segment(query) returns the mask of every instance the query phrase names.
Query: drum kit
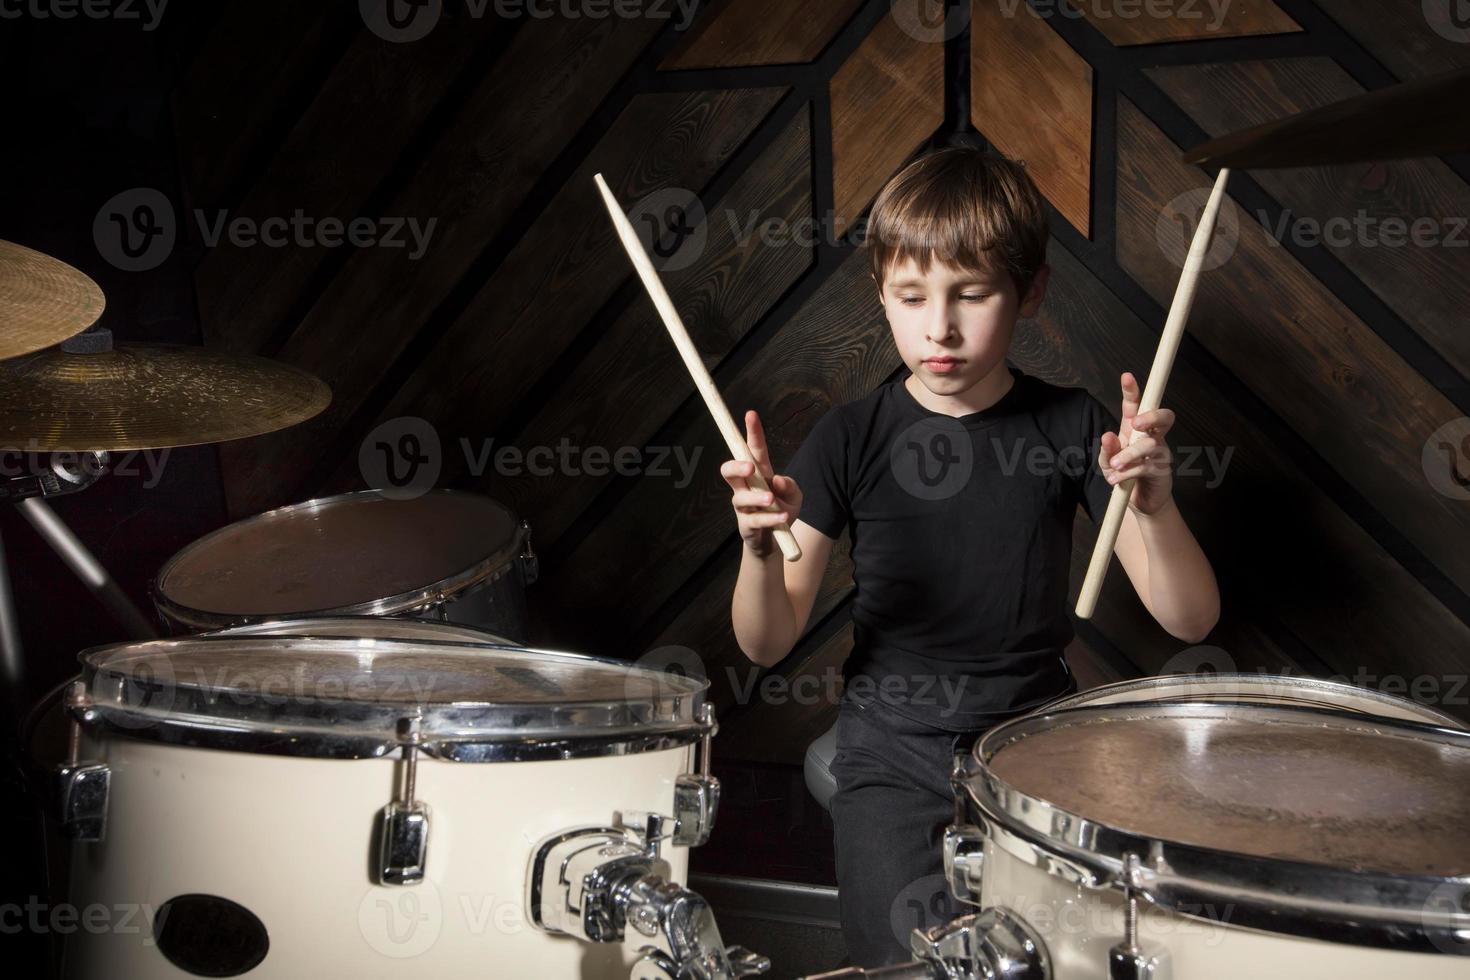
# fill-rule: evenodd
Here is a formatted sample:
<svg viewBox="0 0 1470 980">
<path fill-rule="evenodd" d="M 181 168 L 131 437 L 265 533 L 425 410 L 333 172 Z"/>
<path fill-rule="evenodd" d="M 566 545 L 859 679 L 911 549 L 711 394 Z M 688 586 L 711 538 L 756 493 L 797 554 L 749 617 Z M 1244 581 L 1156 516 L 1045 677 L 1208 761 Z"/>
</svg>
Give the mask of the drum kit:
<svg viewBox="0 0 1470 980">
<path fill-rule="evenodd" d="M 81 671 L 33 710 L 22 745 L 49 704 L 68 738 L 52 771 L 58 828 L 71 850 L 66 900 L 75 908 L 142 909 L 142 928 L 78 929 L 64 944 L 66 977 L 390 976 L 732 979 L 768 970 L 766 958 L 723 942 L 708 902 L 686 886 L 690 850 L 711 838 L 721 787 L 710 771 L 715 720 L 706 681 L 528 644 L 524 590 L 537 576 L 528 523 L 488 497 L 440 489 L 406 501 L 368 490 L 304 502 L 233 523 L 182 549 L 155 576 L 152 598 L 171 637 L 162 639 L 41 500 L 96 482 L 73 464 L 5 487 L 136 637 L 81 652 Z M 935 980 L 1153 978 L 1466 976 L 1470 961 L 1470 737 L 1459 720 L 1405 700 L 1324 680 L 1268 676 L 1158 677 L 1113 684 L 1059 701 L 988 731 L 953 777 L 957 814 L 943 841 L 946 886 L 976 911 L 912 934 L 913 963 L 822 974 Z M 86 330 L 102 312 L 102 293 L 80 272 L 22 247 L 0 244 L 0 431 L 32 453 L 104 454 L 247 437 L 297 423 L 321 411 L 331 396 L 319 380 L 281 364 L 193 349 L 113 344 L 106 331 Z M 11 687 L 21 678 L 8 581 L 0 577 L 0 632 Z M 653 272 L 639 266 L 677 344 L 699 362 Z M 695 372 L 708 406 L 729 421 L 717 391 Z"/>
</svg>

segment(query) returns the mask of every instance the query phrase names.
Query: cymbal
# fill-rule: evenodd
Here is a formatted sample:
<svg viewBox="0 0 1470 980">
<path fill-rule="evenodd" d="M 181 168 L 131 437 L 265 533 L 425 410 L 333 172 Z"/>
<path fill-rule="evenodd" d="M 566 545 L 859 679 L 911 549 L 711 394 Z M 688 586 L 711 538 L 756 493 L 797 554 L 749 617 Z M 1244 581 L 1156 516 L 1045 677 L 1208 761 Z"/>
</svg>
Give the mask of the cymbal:
<svg viewBox="0 0 1470 980">
<path fill-rule="evenodd" d="M 77 353 L 58 348 L 0 364 L 0 448 L 31 452 L 159 449 L 230 440 L 267 433 L 300 423 L 320 413 L 332 400 L 329 386 L 305 371 L 264 358 L 177 345 L 122 344 L 94 353 Z"/>
<path fill-rule="evenodd" d="M 1470 151 L 1470 127 L 1465 120 L 1466 106 L 1470 101 L 1470 69 L 1463 69 L 1385 88 L 1208 141 L 1184 153 L 1183 162 L 1210 168 L 1286 168 L 1433 156 Z"/>
<path fill-rule="evenodd" d="M 0 240 L 0 359 L 16 356 L 50 346 L 89 327 L 101 316 L 105 303 L 102 291 L 92 279 L 64 262 L 23 246 Z"/>
</svg>

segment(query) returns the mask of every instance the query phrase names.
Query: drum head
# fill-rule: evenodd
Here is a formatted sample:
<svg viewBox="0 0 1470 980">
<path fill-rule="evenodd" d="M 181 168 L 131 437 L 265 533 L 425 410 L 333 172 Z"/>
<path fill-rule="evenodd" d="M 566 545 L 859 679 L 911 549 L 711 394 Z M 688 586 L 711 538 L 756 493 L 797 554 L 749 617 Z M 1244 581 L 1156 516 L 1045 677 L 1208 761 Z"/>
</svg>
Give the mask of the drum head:
<svg viewBox="0 0 1470 980">
<path fill-rule="evenodd" d="M 447 758 L 480 761 L 626 752 L 676 733 L 695 734 L 703 727 L 697 719 L 707 682 L 636 667 L 621 662 L 547 650 L 421 640 L 216 636 L 113 645 L 89 650 L 81 656 L 96 715 L 113 728 L 136 737 L 245 750 L 342 757 L 377 756 L 395 748 L 400 721 L 417 716 L 427 753 Z"/>
<path fill-rule="evenodd" d="M 1177 704 L 1107 706 L 1048 714 L 1031 725 L 996 729 L 980 749 L 990 776 L 1026 797 L 1131 835 L 1253 857 L 1316 864 L 1353 872 L 1445 877 L 1470 874 L 1470 835 L 1465 832 L 1465 814 L 1470 811 L 1470 739 L 1411 724 L 1390 724 L 1305 709 Z"/>
<path fill-rule="evenodd" d="M 453 595 L 511 561 L 519 550 L 517 519 L 511 511 L 488 497 L 440 489 L 406 501 L 389 499 L 374 491 L 345 494 L 281 508 L 227 526 L 184 548 L 162 568 L 154 590 L 166 614 L 191 625 L 204 626 L 335 613 L 379 615 L 401 612 L 434 601 L 437 592 Z"/>
</svg>

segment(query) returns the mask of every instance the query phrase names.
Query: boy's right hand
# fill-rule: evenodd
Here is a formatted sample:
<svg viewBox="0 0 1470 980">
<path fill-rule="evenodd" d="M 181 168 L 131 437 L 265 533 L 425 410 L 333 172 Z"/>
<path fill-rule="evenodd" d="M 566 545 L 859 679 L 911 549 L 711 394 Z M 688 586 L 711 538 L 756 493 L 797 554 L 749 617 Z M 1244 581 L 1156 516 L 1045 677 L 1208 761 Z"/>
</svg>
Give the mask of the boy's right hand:
<svg viewBox="0 0 1470 980">
<path fill-rule="evenodd" d="M 740 534 L 746 548 L 758 557 L 766 558 L 775 547 L 771 529 L 781 524 L 793 525 L 799 514 L 802 494 L 795 481 L 789 477 L 774 474 L 770 461 L 763 430 L 756 412 L 752 410 L 745 414 L 746 440 L 756 464 L 732 459 L 722 464 L 720 472 L 732 489 L 732 505 L 735 511 Z M 755 470 L 756 466 L 770 488 L 769 492 L 750 489 L 746 482 Z"/>
</svg>

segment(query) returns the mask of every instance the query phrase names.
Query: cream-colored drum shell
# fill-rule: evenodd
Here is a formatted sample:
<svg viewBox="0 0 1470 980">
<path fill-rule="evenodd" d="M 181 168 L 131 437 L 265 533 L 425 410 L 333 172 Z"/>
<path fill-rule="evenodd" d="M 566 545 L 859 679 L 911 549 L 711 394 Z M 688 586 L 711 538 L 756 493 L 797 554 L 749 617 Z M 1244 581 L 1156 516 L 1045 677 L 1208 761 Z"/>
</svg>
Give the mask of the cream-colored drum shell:
<svg viewBox="0 0 1470 980">
<path fill-rule="evenodd" d="M 1392 951 L 1260 932 L 1229 925 L 1230 909 L 1201 909 L 1199 917 L 1143 907 L 1139 919 L 1139 943 L 1149 954 L 1168 954 L 1171 976 L 1180 980 L 1277 980 L 1380 980 L 1401 977 L 1417 980 L 1464 980 L 1470 973 L 1470 960 L 1463 956 Z M 981 898 L 983 907 L 1001 907 L 1019 915 L 1041 935 L 1049 953 L 1054 980 L 1108 980 L 1108 950 L 1122 940 L 1124 903 L 1120 891 L 1087 889 L 1027 863 L 989 841 L 985 845 Z"/>
<path fill-rule="evenodd" d="M 551 761 L 473 764 L 424 759 L 419 763 L 417 796 L 431 811 L 426 880 L 417 886 L 385 887 L 369 882 L 369 855 L 376 814 L 391 798 L 396 761 L 289 757 L 182 747 L 122 738 L 84 741 L 83 758 L 107 762 L 113 769 L 106 842 L 74 845 L 70 900 L 74 906 L 142 907 L 141 923 L 170 898 L 193 892 L 223 897 L 246 907 L 263 921 L 269 935 L 269 954 L 248 976 L 262 980 L 400 979 L 412 975 L 445 980 L 524 977 L 626 978 L 636 946 L 597 946 L 540 932 L 529 923 L 524 906 L 528 862 L 538 841 L 565 828 L 610 824 L 619 810 L 672 812 L 674 781 L 691 767 L 693 747 L 627 755 Z M 65 976 L 79 980 L 111 980 L 118 977 L 172 980 L 191 976 L 163 959 L 146 925 L 135 931 L 77 932 L 68 938 Z M 664 848 L 679 882 L 686 881 L 688 849 Z"/>
</svg>

